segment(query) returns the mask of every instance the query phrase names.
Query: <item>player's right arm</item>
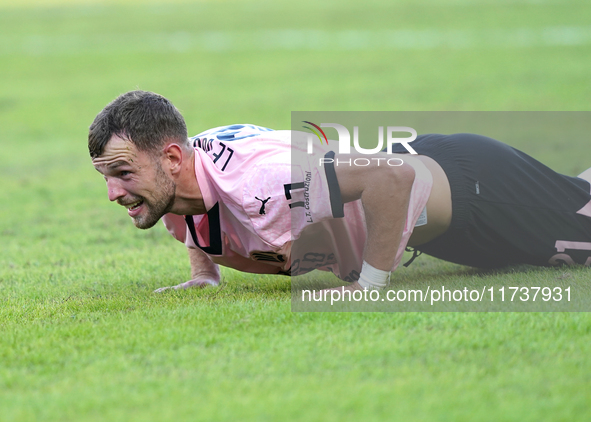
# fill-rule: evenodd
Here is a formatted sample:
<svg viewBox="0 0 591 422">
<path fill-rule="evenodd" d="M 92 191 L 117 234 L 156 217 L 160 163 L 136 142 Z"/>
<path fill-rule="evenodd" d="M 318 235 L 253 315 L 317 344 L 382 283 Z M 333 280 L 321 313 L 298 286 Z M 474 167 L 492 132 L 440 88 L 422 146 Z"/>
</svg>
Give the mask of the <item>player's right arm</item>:
<svg viewBox="0 0 591 422">
<path fill-rule="evenodd" d="M 406 163 L 395 167 L 379 165 L 375 163 L 363 167 L 351 166 L 335 166 L 337 180 L 344 203 L 361 199 L 366 221 L 367 237 L 363 259 L 370 266 L 382 272 L 389 272 L 394 264 L 406 221 L 412 188 L 415 178 L 415 171 L 412 166 Z M 346 288 L 353 290 L 362 288 L 357 281 Z"/>
<path fill-rule="evenodd" d="M 158 293 L 170 289 L 186 289 L 190 287 L 197 287 L 202 288 L 211 285 L 215 286 L 219 284 L 220 280 L 220 273 L 219 266 L 212 261 L 204 252 L 199 249 L 191 248 L 187 248 L 191 267 L 191 279 L 188 281 L 175 286 L 162 287 L 154 291 Z"/>
</svg>

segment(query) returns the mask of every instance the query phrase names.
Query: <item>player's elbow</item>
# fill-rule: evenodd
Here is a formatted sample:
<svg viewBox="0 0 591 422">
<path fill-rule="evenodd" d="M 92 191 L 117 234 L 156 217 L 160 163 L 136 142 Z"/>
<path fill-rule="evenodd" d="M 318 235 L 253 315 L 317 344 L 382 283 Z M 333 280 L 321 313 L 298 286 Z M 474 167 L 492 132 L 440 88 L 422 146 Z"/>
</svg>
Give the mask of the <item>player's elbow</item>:
<svg viewBox="0 0 591 422">
<path fill-rule="evenodd" d="M 400 190 L 409 191 L 409 193 L 411 189 L 415 179 L 415 170 L 410 164 L 404 163 L 398 166 L 394 166 L 382 167 L 380 178 L 382 182 L 386 183 L 390 183 Z"/>
<path fill-rule="evenodd" d="M 413 168 L 405 163 L 399 166 L 393 167 L 383 167 L 379 169 L 372 169 L 370 180 L 366 179 L 362 193 L 361 198 L 367 220 L 372 220 L 374 215 L 384 212 L 399 213 L 395 215 L 403 215 L 410 199 L 413 184 L 415 177 L 415 173 Z"/>
<path fill-rule="evenodd" d="M 405 202 L 410 196 L 415 178 L 415 170 L 410 164 L 404 163 L 401 166 L 384 167 L 381 172 L 379 179 L 376 184 L 368 193 L 376 194 L 378 191 L 382 201 L 389 203 L 398 202 Z"/>
<path fill-rule="evenodd" d="M 388 197 L 395 195 L 408 193 L 411 191 L 415 176 L 415 172 L 412 166 L 404 162 L 398 166 L 389 165 L 385 165 L 376 160 L 372 165 L 363 167 L 354 167 L 342 166 L 336 167 L 336 171 L 337 179 L 339 184 L 343 202 L 349 202 L 365 197 L 377 195 L 378 196 Z"/>
</svg>

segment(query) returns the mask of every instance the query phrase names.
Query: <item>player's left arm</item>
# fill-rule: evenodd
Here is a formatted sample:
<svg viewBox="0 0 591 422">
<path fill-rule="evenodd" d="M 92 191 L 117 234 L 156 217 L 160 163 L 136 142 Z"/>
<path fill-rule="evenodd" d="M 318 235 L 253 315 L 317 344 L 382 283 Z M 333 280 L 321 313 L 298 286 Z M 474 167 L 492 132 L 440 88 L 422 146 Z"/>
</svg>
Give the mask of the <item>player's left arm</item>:
<svg viewBox="0 0 591 422">
<path fill-rule="evenodd" d="M 219 285 L 220 279 L 221 277 L 219 268 L 206 253 L 199 249 L 191 248 L 187 248 L 191 269 L 191 280 L 185 282 L 174 286 L 167 286 L 155 290 L 154 293 L 160 293 L 166 290 L 173 289 L 177 290 L 195 287 L 203 288 L 211 285 L 215 286 Z"/>
<path fill-rule="evenodd" d="M 389 272 L 393 266 L 399 245 L 401 241 L 407 216 L 411 192 L 415 176 L 415 172 L 412 166 L 405 163 L 399 166 L 389 166 L 382 160 L 371 160 L 371 165 L 364 166 L 335 165 L 335 171 L 343 202 L 349 202 L 361 199 L 366 220 L 367 232 L 367 239 L 364 251 L 364 261 L 376 269 Z M 359 282 L 354 282 L 348 287 L 352 289 L 361 289 Z M 355 158 L 347 154 L 346 159 L 341 155 L 341 163 Z"/>
</svg>

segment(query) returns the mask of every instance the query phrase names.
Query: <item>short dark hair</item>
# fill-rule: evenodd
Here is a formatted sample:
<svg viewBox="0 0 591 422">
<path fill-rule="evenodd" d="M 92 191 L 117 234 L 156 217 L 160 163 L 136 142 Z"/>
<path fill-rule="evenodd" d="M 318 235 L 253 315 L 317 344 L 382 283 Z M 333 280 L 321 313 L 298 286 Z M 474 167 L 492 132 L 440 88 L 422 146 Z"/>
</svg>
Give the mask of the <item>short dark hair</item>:
<svg viewBox="0 0 591 422">
<path fill-rule="evenodd" d="M 89 128 L 88 145 L 90 155 L 93 159 L 100 156 L 111 137 L 115 135 L 133 142 L 138 149 L 153 154 L 157 153 L 159 148 L 167 142 L 173 141 L 183 146 L 187 143 L 187 131 L 184 119 L 178 110 L 170 101 L 158 94 L 150 92 L 137 90 L 122 94 L 109 104 L 98 114 Z"/>
</svg>

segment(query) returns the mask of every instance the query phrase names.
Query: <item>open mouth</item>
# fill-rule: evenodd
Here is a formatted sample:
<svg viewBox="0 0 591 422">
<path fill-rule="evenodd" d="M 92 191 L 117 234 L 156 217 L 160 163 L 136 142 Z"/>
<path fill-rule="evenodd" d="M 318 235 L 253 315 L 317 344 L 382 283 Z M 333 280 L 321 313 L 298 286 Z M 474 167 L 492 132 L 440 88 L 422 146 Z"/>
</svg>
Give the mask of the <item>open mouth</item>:
<svg viewBox="0 0 591 422">
<path fill-rule="evenodd" d="M 135 202 L 124 206 L 128 209 L 128 215 L 133 218 L 137 217 L 142 211 L 142 207 L 144 204 L 144 200 L 139 200 Z"/>
<path fill-rule="evenodd" d="M 136 202 L 125 206 L 130 211 L 132 211 L 138 208 L 143 204 L 143 200 L 140 200 Z"/>
</svg>

